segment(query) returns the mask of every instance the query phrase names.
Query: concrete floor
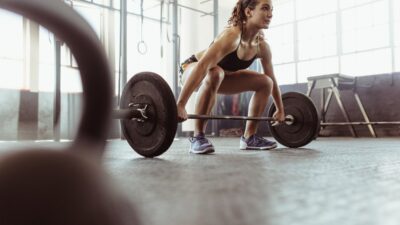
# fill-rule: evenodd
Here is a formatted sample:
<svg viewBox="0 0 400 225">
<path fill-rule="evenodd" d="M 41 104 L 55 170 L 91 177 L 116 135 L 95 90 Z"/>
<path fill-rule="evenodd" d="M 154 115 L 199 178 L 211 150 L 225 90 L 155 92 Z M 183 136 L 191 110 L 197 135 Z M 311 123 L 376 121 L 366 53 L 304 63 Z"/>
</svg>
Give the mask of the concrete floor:
<svg viewBox="0 0 400 225">
<path fill-rule="evenodd" d="M 239 142 L 238 138 L 211 138 L 217 150 L 214 155 L 195 155 L 187 153 L 189 142 L 185 138 L 175 141 L 169 150 L 159 158 L 145 159 L 136 154 L 125 141 L 115 140 L 109 142 L 104 160 L 106 171 L 110 174 L 120 191 L 137 207 L 143 225 L 256 225 L 260 224 L 283 225 L 319 225 L 323 224 L 342 225 L 399 224 L 400 217 L 400 138 L 318 138 L 305 148 L 297 149 L 288 149 L 281 146 L 274 150 L 266 151 L 242 151 L 238 149 Z M 1 153 L 11 144 L 0 143 Z"/>
<path fill-rule="evenodd" d="M 262 224 L 281 225 L 300 224 L 304 225 L 339 224 L 359 225 L 380 224 L 399 224 L 400 217 L 400 139 L 344 138 L 320 138 L 301 149 L 288 149 L 281 146 L 271 151 L 242 151 L 238 149 L 238 138 L 213 138 L 217 153 L 211 155 L 190 155 L 187 150 L 189 145 L 187 139 L 176 140 L 166 154 L 154 159 L 144 159 L 134 153 L 124 141 L 113 141 L 109 143 L 105 161 L 106 168 L 127 193 L 138 208 L 144 225 L 219 225 L 223 224 L 236 225 L 251 225 Z"/>
</svg>

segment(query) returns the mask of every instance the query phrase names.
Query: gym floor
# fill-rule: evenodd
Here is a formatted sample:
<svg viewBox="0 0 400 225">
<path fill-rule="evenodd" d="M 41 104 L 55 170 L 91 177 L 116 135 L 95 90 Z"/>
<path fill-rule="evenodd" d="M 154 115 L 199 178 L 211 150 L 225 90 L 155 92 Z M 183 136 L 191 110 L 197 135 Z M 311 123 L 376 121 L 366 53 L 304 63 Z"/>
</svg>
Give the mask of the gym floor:
<svg viewBox="0 0 400 225">
<path fill-rule="evenodd" d="M 184 138 L 175 141 L 168 151 L 158 158 L 148 159 L 141 157 L 132 150 L 125 140 L 109 140 L 104 158 L 104 166 L 118 190 L 133 203 L 143 224 L 148 225 L 219 225 L 223 224 L 236 225 L 256 225 L 260 224 L 283 225 L 301 224 L 307 225 L 314 224 L 318 225 L 325 224 L 373 225 L 397 224 L 400 219 L 400 156 L 399 152 L 400 140 L 395 138 L 319 138 L 302 149 L 290 149 L 280 146 L 276 149 L 267 151 L 243 151 L 238 149 L 238 138 L 211 138 L 216 148 L 216 153 L 211 155 L 194 155 L 188 153 L 189 142 Z M 32 146 L 32 142 L 0 142 L 0 150 L 1 154 L 26 146 Z M 48 147 L 61 145 L 51 142 L 40 143 Z"/>
<path fill-rule="evenodd" d="M 136 206 L 144 225 L 204 225 L 213 224 L 246 225 L 269 224 L 273 225 L 312 224 L 349 224 L 353 225 L 386 224 L 397 224 L 400 219 L 400 156 L 399 152 L 400 140 L 396 138 L 318 138 L 305 148 L 299 149 L 288 149 L 281 146 L 274 150 L 266 151 L 242 151 L 238 149 L 239 142 L 238 138 L 211 138 L 216 148 L 216 153 L 211 155 L 194 155 L 188 153 L 189 142 L 184 138 L 175 141 L 169 150 L 160 157 L 152 159 L 144 159 L 131 150 L 127 142 L 117 140 L 109 142 L 104 162 L 107 170 Z"/>
</svg>

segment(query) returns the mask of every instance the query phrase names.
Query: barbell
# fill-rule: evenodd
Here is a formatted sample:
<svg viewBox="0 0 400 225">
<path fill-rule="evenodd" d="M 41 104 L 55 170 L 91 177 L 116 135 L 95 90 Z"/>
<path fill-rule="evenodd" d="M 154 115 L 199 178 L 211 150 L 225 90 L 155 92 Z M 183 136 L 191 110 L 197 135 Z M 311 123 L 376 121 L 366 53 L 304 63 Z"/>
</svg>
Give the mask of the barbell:
<svg viewBox="0 0 400 225">
<path fill-rule="evenodd" d="M 113 111 L 112 118 L 121 119 L 121 128 L 124 136 L 131 147 L 139 154 L 145 157 L 153 157 L 158 156 L 165 152 L 169 148 L 172 143 L 176 133 L 178 122 L 176 102 L 171 89 L 161 76 L 152 72 L 142 72 L 135 75 L 128 81 L 123 90 L 121 97 L 119 109 Z M 276 107 L 273 105 L 269 108 L 267 117 L 222 116 L 193 115 L 191 114 L 187 115 L 189 119 L 211 119 L 244 120 L 269 121 L 268 126 L 273 137 L 280 143 L 285 146 L 292 148 L 296 148 L 304 146 L 316 138 L 319 130 L 319 116 L 315 107 L 311 99 L 303 94 L 296 92 L 289 92 L 282 95 L 282 99 L 286 116 L 285 122 L 277 126 L 272 126 L 272 122 L 276 120 L 272 117 Z"/>
</svg>

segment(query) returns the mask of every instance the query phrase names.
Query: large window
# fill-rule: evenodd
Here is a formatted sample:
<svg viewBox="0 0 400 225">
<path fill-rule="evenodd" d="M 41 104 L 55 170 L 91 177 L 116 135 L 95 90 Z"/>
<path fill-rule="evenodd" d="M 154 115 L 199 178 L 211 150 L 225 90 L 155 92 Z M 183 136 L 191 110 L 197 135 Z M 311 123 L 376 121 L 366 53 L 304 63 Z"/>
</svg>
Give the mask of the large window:
<svg viewBox="0 0 400 225">
<path fill-rule="evenodd" d="M 54 91 L 55 79 L 55 36 L 40 25 L 33 38 L 30 30 L 25 27 L 23 17 L 0 9 L 0 28 L 4 31 L 0 37 L 0 65 L 3 72 L 0 75 L 0 88 L 29 89 L 50 92 Z M 152 71 L 160 74 L 172 84 L 172 77 L 170 72 L 172 59 L 171 27 L 167 17 L 169 4 L 165 3 L 163 7 L 163 32 L 160 36 L 160 0 L 144 0 L 143 5 L 143 25 L 141 18 L 141 1 L 127 1 L 127 9 L 128 13 L 127 30 L 128 78 L 140 71 Z M 118 85 L 120 62 L 120 1 L 100 0 L 69 0 L 64 2 L 72 7 L 86 20 L 96 33 L 103 45 L 115 70 L 116 86 L 118 92 Z M 64 44 L 61 48 L 61 92 L 81 92 L 82 89 L 78 66 L 68 47 Z M 32 54 L 38 54 L 38 73 L 32 74 L 24 73 L 24 69 L 27 65 L 26 61 L 30 58 L 29 45 L 38 45 L 38 51 Z M 139 53 L 137 47 L 142 35 L 148 50 L 143 54 Z M 30 82 L 32 78 L 37 82 L 37 87 Z M 141 27 L 143 27 L 143 33 L 141 33 Z M 32 42 L 32 38 L 38 41 Z"/>
<path fill-rule="evenodd" d="M 389 21 L 388 4 L 386 0 L 384 0 L 357 7 L 343 10 L 342 15 L 342 33 L 343 53 L 349 53 L 385 47 L 389 47 L 390 34 L 389 29 Z"/>
<path fill-rule="evenodd" d="M 327 15 L 298 22 L 298 29 L 297 40 L 299 56 L 299 60 L 305 60 L 335 55 L 337 54 L 336 22 L 336 18 L 335 14 L 329 14 Z"/>
<path fill-rule="evenodd" d="M 23 19 L 21 16 L 8 12 L 9 11 L 0 10 L 0 28 L 2 31 L 0 37 L 0 67 L 2 72 L 0 74 L 0 88 L 4 88 L 17 89 L 23 88 L 24 84 L 23 69 L 24 49 L 23 26 Z"/>
<path fill-rule="evenodd" d="M 39 31 L 39 86 L 39 90 L 51 92 L 54 91 L 55 85 L 55 58 L 54 41 L 55 43 L 54 35 L 44 28 L 40 26 Z"/>
<path fill-rule="evenodd" d="M 396 71 L 400 71 L 400 12 L 400 1 L 396 0 L 392 0 L 392 14 L 394 18 L 393 26 L 392 24 L 394 34 L 394 38 L 393 42 L 395 46 L 395 51 L 394 49 L 395 55 L 394 59 L 395 63 L 395 69 Z"/>
<path fill-rule="evenodd" d="M 270 29 L 266 30 L 266 39 L 271 46 L 277 79 L 280 84 L 300 82 L 305 82 L 309 76 L 337 73 L 341 73 L 356 76 L 389 73 L 400 70 L 400 2 L 396 0 L 289 0 L 285 1 L 276 1 L 274 8 L 274 17 Z"/>
<path fill-rule="evenodd" d="M 335 0 L 296 0 L 296 6 L 297 20 L 313 17 L 326 14 L 329 13 L 335 12 L 337 8 L 337 1 Z"/>
<path fill-rule="evenodd" d="M 274 28 L 272 28 L 270 33 L 267 33 L 266 37 L 268 42 L 270 43 L 271 50 L 273 55 L 273 62 L 279 64 L 290 62 L 294 61 L 294 46 L 293 37 L 294 33 L 293 30 L 293 26 L 292 24 L 288 24 L 286 25 L 281 26 Z"/>
</svg>

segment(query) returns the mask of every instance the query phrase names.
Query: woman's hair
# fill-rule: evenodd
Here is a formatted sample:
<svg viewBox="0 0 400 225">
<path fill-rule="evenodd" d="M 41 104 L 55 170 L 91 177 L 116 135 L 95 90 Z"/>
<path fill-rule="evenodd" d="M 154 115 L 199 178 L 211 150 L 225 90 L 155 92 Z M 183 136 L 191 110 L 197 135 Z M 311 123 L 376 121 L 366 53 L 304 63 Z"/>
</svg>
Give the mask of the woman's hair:
<svg viewBox="0 0 400 225">
<path fill-rule="evenodd" d="M 252 10 L 255 9 L 256 5 L 258 4 L 258 0 L 238 0 L 232 12 L 231 16 L 228 21 L 228 25 L 237 26 L 243 27 L 243 25 L 247 19 L 245 14 L 245 10 L 247 7 Z"/>
</svg>

